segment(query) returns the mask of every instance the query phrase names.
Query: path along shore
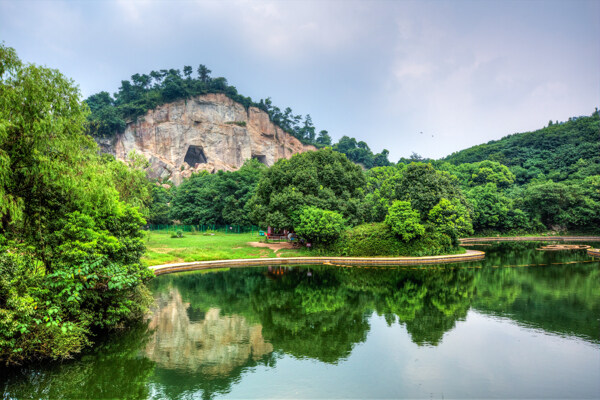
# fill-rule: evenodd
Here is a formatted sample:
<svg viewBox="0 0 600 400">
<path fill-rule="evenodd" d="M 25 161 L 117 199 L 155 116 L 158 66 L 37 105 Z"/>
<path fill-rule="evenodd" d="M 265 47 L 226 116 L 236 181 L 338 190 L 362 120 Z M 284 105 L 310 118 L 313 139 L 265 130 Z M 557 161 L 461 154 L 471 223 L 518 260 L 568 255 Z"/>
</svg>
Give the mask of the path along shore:
<svg viewBox="0 0 600 400">
<path fill-rule="evenodd" d="M 245 259 L 223 260 L 192 262 L 158 265 L 149 267 L 158 275 L 186 271 L 220 268 L 230 268 L 252 266 L 285 265 L 304 265 L 327 264 L 360 265 L 422 265 L 461 262 L 480 260 L 485 258 L 485 253 L 481 251 L 470 250 L 463 254 L 419 257 L 290 257 Z"/>
<path fill-rule="evenodd" d="M 463 254 L 417 257 L 290 257 L 220 260 L 166 264 L 148 267 L 158 275 L 187 271 L 221 268 L 231 268 L 253 266 L 298 265 L 332 264 L 355 265 L 422 265 L 463 262 L 480 260 L 485 258 L 485 252 L 474 250 L 468 250 Z M 496 237 L 466 238 L 460 239 L 461 244 L 485 242 L 514 241 L 600 241 L 600 236 L 518 236 L 516 237 Z M 600 257 L 600 249 L 588 249 L 587 253 L 591 256 Z"/>
</svg>

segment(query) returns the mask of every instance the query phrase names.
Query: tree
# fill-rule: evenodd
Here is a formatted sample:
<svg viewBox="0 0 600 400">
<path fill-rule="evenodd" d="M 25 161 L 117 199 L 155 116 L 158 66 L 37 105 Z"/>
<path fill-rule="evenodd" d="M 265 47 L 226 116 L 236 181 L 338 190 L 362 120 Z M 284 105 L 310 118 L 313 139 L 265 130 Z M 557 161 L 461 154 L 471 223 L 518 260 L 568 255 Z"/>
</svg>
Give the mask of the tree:
<svg viewBox="0 0 600 400">
<path fill-rule="evenodd" d="M 219 171 L 215 174 L 210 174 L 205 171 L 193 175 L 188 179 L 184 180 L 180 186 L 173 189 L 173 197 L 171 202 L 170 219 L 180 221 L 186 224 L 197 224 L 206 225 L 217 224 L 250 225 L 247 203 L 254 193 L 259 179 L 266 167 L 258 161 L 252 159 L 245 162 L 240 170 L 231 172 Z"/>
<path fill-rule="evenodd" d="M 411 163 L 405 169 L 399 182 L 395 189 L 395 199 L 410 201 L 412 208 L 419 212 L 422 220 L 426 219 L 431 209 L 443 199 L 456 199 L 463 204 L 467 204 L 463 196 L 456 177 L 444 171 L 436 171 L 431 164 L 415 163 Z"/>
<path fill-rule="evenodd" d="M 0 46 L 0 217 L 0 359 L 9 363 L 32 358 L 66 358 L 88 344 L 91 330 L 121 325 L 144 314 L 149 300 L 147 289 L 141 283 L 153 274 L 139 263 L 144 250 L 141 229 L 144 222 L 138 210 L 119 200 L 112 173 L 106 169 L 97 152 L 97 145 L 84 132 L 88 110 L 75 85 L 56 70 L 21 63 L 13 49 Z"/>
<path fill-rule="evenodd" d="M 499 187 L 507 187 L 514 183 L 515 177 L 513 173 L 506 166 L 494 161 L 486 160 L 476 164 L 471 176 L 470 184 L 474 186 L 489 183 L 493 183 Z"/>
<path fill-rule="evenodd" d="M 331 243 L 337 239 L 344 228 L 344 219 L 338 212 L 325 210 L 315 207 L 306 207 L 301 210 L 298 223 L 295 228 L 296 233 L 307 240 L 319 244 L 327 244 Z"/>
<path fill-rule="evenodd" d="M 193 70 L 191 66 L 184 66 L 183 70 L 184 74 L 185 75 L 187 80 L 191 80 L 191 76 L 193 72 Z"/>
<path fill-rule="evenodd" d="M 594 200 L 592 189 L 574 183 L 554 182 L 550 180 L 545 182 L 533 182 L 526 188 L 522 200 L 524 209 L 548 228 L 571 229 L 578 227 L 593 227 L 599 219 L 600 204 Z"/>
<path fill-rule="evenodd" d="M 312 206 L 340 213 L 351 226 L 363 221 L 363 208 L 361 203 L 365 179 L 360 167 L 350 162 L 345 156 L 328 148 L 318 151 L 308 152 L 294 155 L 290 160 L 281 159 L 265 172 L 260 181 L 254 195 L 250 201 L 251 210 L 250 215 L 251 219 L 261 227 L 271 226 L 277 229 L 294 229 L 299 222 L 298 217 L 303 207 Z"/>
<path fill-rule="evenodd" d="M 434 229 L 449 236 L 452 240 L 454 245 L 458 245 L 458 238 L 466 236 L 473 233 L 472 222 L 467 208 L 456 199 L 452 201 L 442 198 L 439 203 L 430 210 L 428 217 L 428 222 L 432 224 Z"/>
<path fill-rule="evenodd" d="M 394 201 L 390 207 L 385 218 L 385 223 L 390 227 L 393 232 L 407 242 L 417 237 L 422 236 L 425 232 L 424 226 L 420 224 L 420 217 L 419 213 L 411 208 L 410 202 L 404 201 Z"/>
<path fill-rule="evenodd" d="M 316 141 L 317 144 L 323 146 L 331 146 L 332 142 L 331 143 L 331 138 L 327 131 L 325 130 L 321 130 L 318 135 Z"/>
<path fill-rule="evenodd" d="M 197 70 L 198 73 L 198 77 L 202 83 L 208 83 L 210 80 L 210 74 L 212 71 L 202 64 L 200 64 Z"/>
</svg>

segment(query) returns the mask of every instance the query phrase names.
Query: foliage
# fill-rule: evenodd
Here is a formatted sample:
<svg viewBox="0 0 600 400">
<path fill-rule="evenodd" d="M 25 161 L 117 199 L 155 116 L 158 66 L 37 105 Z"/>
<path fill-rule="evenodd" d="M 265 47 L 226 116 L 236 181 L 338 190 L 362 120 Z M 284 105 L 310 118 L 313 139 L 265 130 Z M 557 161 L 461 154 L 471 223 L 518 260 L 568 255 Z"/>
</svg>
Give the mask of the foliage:
<svg viewBox="0 0 600 400">
<path fill-rule="evenodd" d="M 147 220 L 148 224 L 157 224 L 161 225 L 170 224 L 172 220 L 169 218 L 170 208 L 169 204 L 172 202 L 172 195 L 171 190 L 157 183 L 152 185 L 150 190 L 151 196 L 151 203 L 149 209 L 149 214 Z"/>
<path fill-rule="evenodd" d="M 425 232 L 420 238 L 415 238 L 408 242 L 400 241 L 387 224 L 383 223 L 370 223 L 357 226 L 343 232 L 339 239 L 332 247 L 336 255 L 347 256 L 365 257 L 372 256 L 428 256 L 433 255 L 448 254 L 456 252 L 453 247 L 449 236 L 435 232 Z"/>
<path fill-rule="evenodd" d="M 420 224 L 420 217 L 419 213 L 411 208 L 410 202 L 404 201 L 394 201 L 392 205 L 391 205 L 385 218 L 385 222 L 395 234 L 401 237 L 403 241 L 407 242 L 417 237 L 422 236 L 425 232 L 424 226 Z"/>
<path fill-rule="evenodd" d="M 410 201 L 412 208 L 419 212 L 422 220 L 426 219 L 431 209 L 443 199 L 455 199 L 461 203 L 466 205 L 466 201 L 458 184 L 457 178 L 447 172 L 435 170 L 431 164 L 415 163 L 411 163 L 406 167 L 398 184 L 395 188 L 395 199 Z"/>
<path fill-rule="evenodd" d="M 0 285 L 0 360 L 9 363 L 35 358 L 66 358 L 88 345 L 91 329 L 121 326 L 131 319 L 140 317 L 146 309 L 148 294 L 142 282 L 152 274 L 138 263 L 144 249 L 140 228 L 144 221 L 138 210 L 130 205 L 143 200 L 139 192 L 124 192 L 126 184 L 119 186 L 136 173 L 124 171 L 121 166 L 107 165 L 107 160 L 98 156 L 96 144 L 84 132 L 88 108 L 80 99 L 76 86 L 56 70 L 20 63 L 14 50 L 0 45 L 0 169 L 0 274 L 2 278 Z"/>
<path fill-rule="evenodd" d="M 283 229 L 294 230 L 299 222 L 298 218 L 303 208 L 310 206 L 337 212 L 343 216 L 351 226 L 363 221 L 360 204 L 363 195 L 364 177 L 360 168 L 348 160 L 344 155 L 327 148 L 322 150 L 297 154 L 290 159 L 281 159 L 265 172 L 261 178 L 255 193 L 249 203 L 251 221 L 264 228 L 270 226 L 276 229 Z"/>
<path fill-rule="evenodd" d="M 600 118 L 597 111 L 590 116 L 584 116 L 572 118 L 568 121 L 555 124 L 536 131 L 510 135 L 499 140 L 476 146 L 454 153 L 444 160 L 456 165 L 467 163 L 481 162 L 485 160 L 496 161 L 508 166 L 516 176 L 516 181 L 520 184 L 526 184 L 541 174 L 555 181 L 561 181 L 569 178 L 578 173 L 576 166 L 583 159 L 588 170 L 586 176 L 599 174 L 600 166 Z"/>
<path fill-rule="evenodd" d="M 597 224 L 600 220 L 600 203 L 594 199 L 592 188 L 572 182 L 564 183 L 550 181 L 536 182 L 529 185 L 524 193 L 523 206 L 535 219 L 539 219 L 545 226 L 560 229 L 572 229 Z"/>
<path fill-rule="evenodd" d="M 301 210 L 298 224 L 295 228 L 297 234 L 301 237 L 311 242 L 319 244 L 327 244 L 336 240 L 344 228 L 344 220 L 341 214 L 334 211 L 325 210 L 315 207 L 306 207 Z"/>
<path fill-rule="evenodd" d="M 248 216 L 250 208 L 248 202 L 256 190 L 257 184 L 266 167 L 256 160 L 250 159 L 239 170 L 232 172 L 218 171 L 215 175 L 204 171 L 193 175 L 173 191 L 170 213 L 170 220 L 178 220 L 185 224 L 203 225 L 216 224 L 251 225 Z"/>
<path fill-rule="evenodd" d="M 511 199 L 501 192 L 494 183 L 489 183 L 484 186 L 477 186 L 465 193 L 473 211 L 473 227 L 476 232 L 489 231 L 506 232 L 519 230 L 530 231 L 532 227 L 527 214 L 515 205 L 515 201 Z"/>
<path fill-rule="evenodd" d="M 428 220 L 433 225 L 435 230 L 447 235 L 451 238 L 456 245 L 459 237 L 464 237 L 473 233 L 472 222 L 467 208 L 456 199 L 449 201 L 443 197 L 438 204 L 429 211 Z"/>
<path fill-rule="evenodd" d="M 367 168 L 388 166 L 391 164 L 388 159 L 389 151 L 385 149 L 380 153 L 376 154 L 373 154 L 368 145 L 363 141 L 358 142 L 353 138 L 344 135 L 333 147 L 334 150 L 344 154 L 348 157 L 348 159 Z"/>
</svg>

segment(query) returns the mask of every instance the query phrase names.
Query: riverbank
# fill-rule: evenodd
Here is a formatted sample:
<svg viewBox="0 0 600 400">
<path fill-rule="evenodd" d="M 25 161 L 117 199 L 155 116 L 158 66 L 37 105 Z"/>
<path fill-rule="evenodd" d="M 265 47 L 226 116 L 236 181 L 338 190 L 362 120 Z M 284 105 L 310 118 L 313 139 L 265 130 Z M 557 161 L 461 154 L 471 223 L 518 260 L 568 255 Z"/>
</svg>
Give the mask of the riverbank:
<svg viewBox="0 0 600 400">
<path fill-rule="evenodd" d="M 587 254 L 593 257 L 600 257 L 600 248 L 589 248 L 591 249 L 587 249 Z"/>
<path fill-rule="evenodd" d="M 389 265 L 424 265 L 463 262 L 481 260 L 485 258 L 485 253 L 481 251 L 472 250 L 468 250 L 462 254 L 419 257 L 287 257 L 221 260 L 181 263 L 158 265 L 149 267 L 158 275 L 179 272 L 197 270 L 221 268 L 231 268 L 253 266 L 284 265 L 312 265 L 316 264 L 355 265 L 376 265 L 380 266 Z"/>
<path fill-rule="evenodd" d="M 600 241 L 600 236 L 508 236 L 504 237 L 499 236 L 495 237 L 475 237 L 459 239 L 461 244 L 484 242 L 511 241 Z"/>
</svg>

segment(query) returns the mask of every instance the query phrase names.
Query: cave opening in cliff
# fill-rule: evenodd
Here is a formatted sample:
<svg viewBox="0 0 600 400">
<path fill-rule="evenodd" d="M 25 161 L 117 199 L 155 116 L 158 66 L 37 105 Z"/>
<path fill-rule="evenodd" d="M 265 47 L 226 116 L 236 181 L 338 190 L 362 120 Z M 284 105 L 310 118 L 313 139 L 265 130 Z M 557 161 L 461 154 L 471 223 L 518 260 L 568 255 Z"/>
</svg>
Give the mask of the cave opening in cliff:
<svg viewBox="0 0 600 400">
<path fill-rule="evenodd" d="M 193 167 L 197 164 L 207 163 L 207 159 L 203 150 L 201 146 L 190 145 L 186 153 L 184 160 L 187 164 Z"/>
<path fill-rule="evenodd" d="M 252 155 L 252 158 L 256 160 L 265 165 L 267 165 L 266 155 Z"/>
</svg>

